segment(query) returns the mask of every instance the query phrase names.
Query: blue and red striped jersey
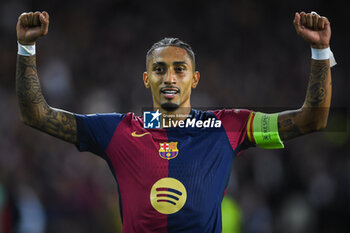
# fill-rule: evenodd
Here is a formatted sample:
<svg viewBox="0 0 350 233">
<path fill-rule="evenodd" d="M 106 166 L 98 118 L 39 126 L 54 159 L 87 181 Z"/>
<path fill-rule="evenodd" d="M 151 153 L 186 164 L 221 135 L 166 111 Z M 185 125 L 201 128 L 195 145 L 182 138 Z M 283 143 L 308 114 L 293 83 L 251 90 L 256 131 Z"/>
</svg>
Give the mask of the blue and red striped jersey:
<svg viewBox="0 0 350 233">
<path fill-rule="evenodd" d="M 247 143 L 246 128 L 250 110 L 230 110 L 202 111 L 192 109 L 190 116 L 198 120 L 205 120 L 211 118 L 221 120 L 221 127 L 217 129 L 207 128 L 179 128 L 147 129 L 143 128 L 143 118 L 136 116 L 132 113 L 124 114 L 113 113 L 109 114 L 76 115 L 78 130 L 78 141 L 77 146 L 80 151 L 90 151 L 100 156 L 106 160 L 118 184 L 119 194 L 123 224 L 123 232 L 157 232 L 161 233 L 184 232 L 198 232 L 205 233 L 222 232 L 221 204 L 231 173 L 234 158 L 244 149 L 251 145 Z"/>
</svg>

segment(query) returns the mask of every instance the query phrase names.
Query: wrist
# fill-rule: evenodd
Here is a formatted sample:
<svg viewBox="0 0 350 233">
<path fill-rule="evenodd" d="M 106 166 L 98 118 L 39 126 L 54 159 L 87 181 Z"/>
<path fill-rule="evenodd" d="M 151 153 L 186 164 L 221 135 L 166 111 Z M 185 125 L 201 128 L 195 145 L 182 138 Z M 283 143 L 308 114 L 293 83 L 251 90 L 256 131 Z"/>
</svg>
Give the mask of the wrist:
<svg viewBox="0 0 350 233">
<path fill-rule="evenodd" d="M 318 49 L 325 49 L 329 47 L 329 44 L 323 44 L 325 45 L 322 44 L 320 45 L 311 45 L 311 48 Z"/>
<path fill-rule="evenodd" d="M 35 42 L 27 42 L 19 40 L 18 39 L 18 43 L 20 43 L 22 45 L 27 45 L 25 46 L 30 45 L 35 45 Z"/>
<path fill-rule="evenodd" d="M 312 59 L 317 60 L 326 60 L 330 58 L 331 51 L 329 47 L 320 49 L 311 47 L 311 55 Z"/>
<path fill-rule="evenodd" d="M 317 60 L 330 60 L 330 65 L 331 67 L 337 64 L 334 58 L 334 56 L 330 48 L 330 47 L 319 49 L 311 47 L 311 55 L 312 59 Z"/>
<path fill-rule="evenodd" d="M 24 56 L 32 56 L 36 54 L 36 50 L 35 43 L 33 44 L 28 45 L 24 44 L 21 44 L 18 40 L 17 44 L 18 42 L 18 54 Z"/>
</svg>

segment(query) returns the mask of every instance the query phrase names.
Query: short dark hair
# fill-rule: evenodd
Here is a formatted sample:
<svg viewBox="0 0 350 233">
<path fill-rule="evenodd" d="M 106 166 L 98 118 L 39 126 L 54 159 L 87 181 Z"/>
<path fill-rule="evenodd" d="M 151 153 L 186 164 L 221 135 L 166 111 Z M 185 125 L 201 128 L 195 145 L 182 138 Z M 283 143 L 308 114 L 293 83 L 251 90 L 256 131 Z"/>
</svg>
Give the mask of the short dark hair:
<svg viewBox="0 0 350 233">
<path fill-rule="evenodd" d="M 148 61 L 148 60 L 152 54 L 153 51 L 158 48 L 163 47 L 172 46 L 181 48 L 185 49 L 191 59 L 193 63 L 193 69 L 195 69 L 195 55 L 190 45 L 184 42 L 177 38 L 167 38 L 167 37 L 153 44 L 151 48 L 148 51 L 146 57 L 146 61 Z M 147 62 L 146 65 L 147 67 Z"/>
</svg>

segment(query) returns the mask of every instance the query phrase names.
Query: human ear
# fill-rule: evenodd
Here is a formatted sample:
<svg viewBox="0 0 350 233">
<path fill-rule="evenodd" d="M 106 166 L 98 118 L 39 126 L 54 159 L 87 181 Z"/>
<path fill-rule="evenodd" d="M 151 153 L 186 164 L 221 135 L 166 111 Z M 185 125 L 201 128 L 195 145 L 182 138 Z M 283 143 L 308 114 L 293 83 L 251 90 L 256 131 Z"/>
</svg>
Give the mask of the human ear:
<svg viewBox="0 0 350 233">
<path fill-rule="evenodd" d="M 197 71 L 196 70 L 193 76 L 193 81 L 191 86 L 192 88 L 196 88 L 197 85 L 199 81 L 200 77 L 200 73 Z"/>
<path fill-rule="evenodd" d="M 145 87 L 148 88 L 150 87 L 149 80 L 147 73 L 148 72 L 144 72 L 143 75 L 143 79 Z"/>
</svg>

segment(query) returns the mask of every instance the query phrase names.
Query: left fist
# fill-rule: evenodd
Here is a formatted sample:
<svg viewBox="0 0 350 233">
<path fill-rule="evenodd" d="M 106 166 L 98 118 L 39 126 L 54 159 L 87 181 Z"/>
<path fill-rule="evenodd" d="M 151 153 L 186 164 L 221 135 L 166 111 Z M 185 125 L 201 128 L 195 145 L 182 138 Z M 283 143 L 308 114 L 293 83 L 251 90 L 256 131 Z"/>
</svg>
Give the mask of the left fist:
<svg viewBox="0 0 350 233">
<path fill-rule="evenodd" d="M 308 13 L 302 12 L 300 13 L 296 13 L 293 23 L 297 33 L 299 35 L 306 41 L 309 43 L 312 48 L 321 49 L 329 47 L 330 38 L 331 36 L 331 32 L 330 23 L 326 17 L 322 17 L 315 12 Z"/>
</svg>

